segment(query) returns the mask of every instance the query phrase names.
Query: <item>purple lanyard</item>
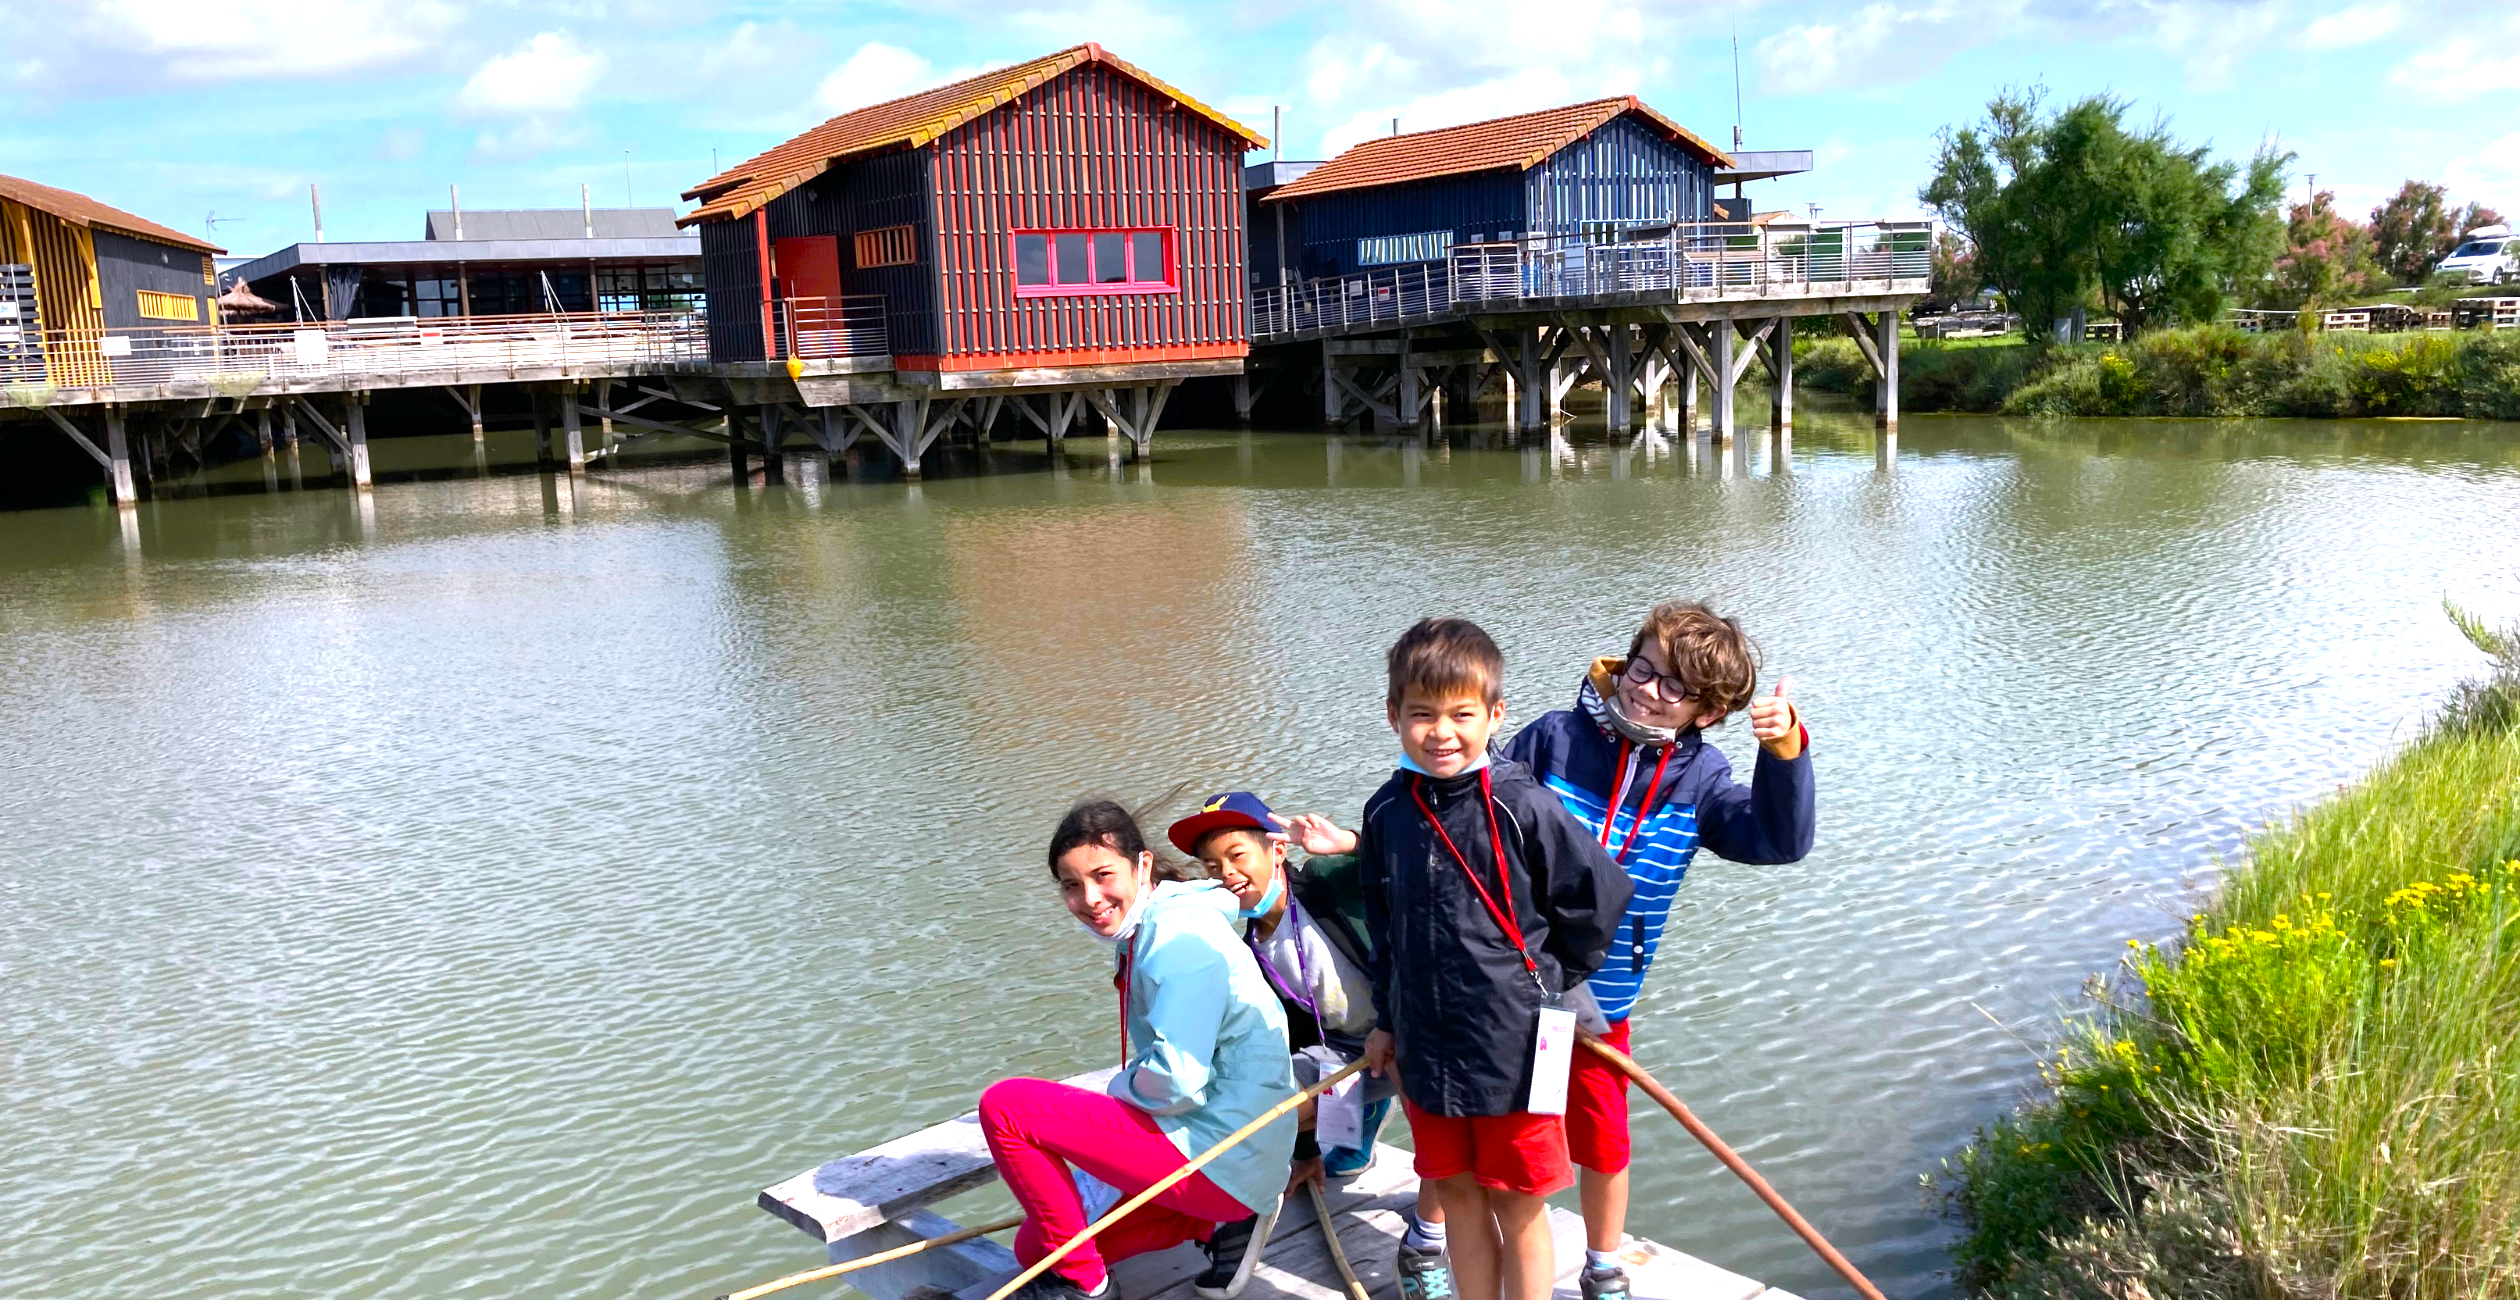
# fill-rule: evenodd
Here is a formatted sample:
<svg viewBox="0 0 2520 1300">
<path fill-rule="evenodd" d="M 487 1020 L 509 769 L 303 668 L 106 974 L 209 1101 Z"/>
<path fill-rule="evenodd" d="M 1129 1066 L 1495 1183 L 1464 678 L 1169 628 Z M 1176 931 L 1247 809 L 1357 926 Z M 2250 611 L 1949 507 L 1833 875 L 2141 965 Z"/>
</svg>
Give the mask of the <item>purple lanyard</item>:
<svg viewBox="0 0 2520 1300">
<path fill-rule="evenodd" d="M 1263 950 L 1255 928 L 1247 928 L 1244 936 L 1267 979 L 1281 995 L 1301 1006 L 1319 1022 L 1320 1018 L 1316 999 L 1309 995 L 1313 979 L 1299 921 L 1300 909 L 1290 890 L 1286 899 L 1286 913 L 1280 924 L 1290 927 L 1289 938 L 1295 951 L 1299 972 L 1304 988 L 1303 993 L 1289 989 Z"/>
</svg>

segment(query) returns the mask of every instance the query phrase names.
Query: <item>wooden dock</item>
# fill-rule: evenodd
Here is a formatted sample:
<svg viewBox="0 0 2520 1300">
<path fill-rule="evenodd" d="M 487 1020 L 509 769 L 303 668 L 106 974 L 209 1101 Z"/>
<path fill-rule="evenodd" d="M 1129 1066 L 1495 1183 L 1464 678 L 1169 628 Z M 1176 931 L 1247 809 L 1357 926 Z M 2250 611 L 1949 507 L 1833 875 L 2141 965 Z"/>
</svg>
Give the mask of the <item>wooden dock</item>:
<svg viewBox="0 0 2520 1300">
<path fill-rule="evenodd" d="M 974 1112 L 960 1116 L 801 1173 L 761 1192 L 759 1206 L 826 1244 L 831 1262 L 841 1262 L 955 1231 L 962 1226 L 929 1208 L 935 1203 L 986 1184 L 996 1177 Z M 1384 1143 L 1371 1166 L 1355 1178 L 1330 1183 L 1327 1199 L 1344 1252 L 1374 1300 L 1396 1298 L 1395 1258 L 1406 1209 L 1414 1203 L 1418 1185 L 1408 1152 Z M 985 1237 L 863 1270 L 847 1279 L 873 1300 L 984 1300 L 1019 1268 L 1008 1247 Z M 1347 1300 L 1308 1197 L 1289 1199 L 1243 1300 Z M 1798 1300 L 1793 1295 L 1650 1241 L 1632 1238 L 1623 1253 L 1636 1300 Z M 1185 1245 L 1113 1264 L 1120 1300 L 1194 1300 L 1190 1281 L 1206 1264 L 1201 1251 Z M 1550 1212 L 1560 1270 L 1555 1300 L 1578 1300 L 1576 1273 L 1583 1260 L 1583 1231 L 1579 1215 L 1553 1206 Z M 1110 1070 L 1067 1080 L 1099 1091 Z"/>
</svg>

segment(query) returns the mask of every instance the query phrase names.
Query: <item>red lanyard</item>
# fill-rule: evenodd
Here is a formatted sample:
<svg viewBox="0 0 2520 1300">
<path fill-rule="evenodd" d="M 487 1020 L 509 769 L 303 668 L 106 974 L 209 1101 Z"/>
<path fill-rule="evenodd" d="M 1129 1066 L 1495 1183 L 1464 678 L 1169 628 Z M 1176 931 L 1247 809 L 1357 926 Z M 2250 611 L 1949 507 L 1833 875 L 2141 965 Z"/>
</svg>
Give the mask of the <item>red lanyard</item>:
<svg viewBox="0 0 2520 1300">
<path fill-rule="evenodd" d="M 1654 798 L 1676 744 L 1665 746 L 1627 836 L 1613 857 L 1614 863 L 1623 863 L 1652 810 Z M 1601 846 L 1607 851 L 1616 813 L 1624 802 L 1630 743 L 1622 738 L 1616 766 L 1621 778 L 1616 784 L 1599 835 Z"/>
<path fill-rule="evenodd" d="M 1125 1071 L 1129 1063 L 1129 1040 L 1127 1019 L 1130 975 L 1132 968 L 1134 934 L 1122 945 L 1115 982 L 1119 1000 L 1120 1065 Z"/>
<path fill-rule="evenodd" d="M 1411 793 L 1421 811 L 1445 847 L 1460 866 L 1489 912 L 1503 930 L 1535 981 L 1540 981 L 1536 964 L 1528 953 L 1515 915 L 1508 871 L 1494 810 L 1488 769 L 1482 768 L 1479 774 L 1482 801 L 1491 829 L 1491 846 L 1494 852 L 1500 888 L 1504 891 L 1504 904 L 1501 908 L 1439 821 L 1422 793 L 1423 777 L 1412 781 Z"/>
</svg>

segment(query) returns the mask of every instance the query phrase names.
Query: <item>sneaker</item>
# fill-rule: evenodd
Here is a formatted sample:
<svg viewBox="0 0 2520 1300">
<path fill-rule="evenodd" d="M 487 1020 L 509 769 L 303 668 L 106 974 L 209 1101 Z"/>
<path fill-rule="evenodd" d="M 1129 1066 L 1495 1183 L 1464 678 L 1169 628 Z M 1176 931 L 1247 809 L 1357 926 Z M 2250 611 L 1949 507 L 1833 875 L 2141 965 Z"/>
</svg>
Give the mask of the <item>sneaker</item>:
<svg viewBox="0 0 2520 1300">
<path fill-rule="evenodd" d="M 1100 1293 L 1088 1293 L 1077 1284 L 1054 1269 L 1043 1273 L 1012 1293 L 1008 1300 L 1113 1300 L 1114 1294 L 1107 1279 Z"/>
<path fill-rule="evenodd" d="M 1231 1300 L 1244 1289 L 1266 1246 L 1283 1201 L 1282 1196 L 1264 1213 L 1217 1226 L 1206 1246 L 1210 1266 L 1194 1279 L 1194 1292 L 1204 1300 Z"/>
<path fill-rule="evenodd" d="M 1629 1280 L 1623 1269 L 1615 1266 L 1603 1270 L 1588 1265 L 1580 1271 L 1579 1283 L 1582 1300 L 1630 1300 Z"/>
<path fill-rule="evenodd" d="M 1403 1300 L 1452 1300 L 1454 1291 L 1445 1256 L 1441 1250 L 1425 1250 L 1407 1245 L 1404 1241 L 1399 1249 L 1396 1268 L 1400 1294 Z"/>
</svg>

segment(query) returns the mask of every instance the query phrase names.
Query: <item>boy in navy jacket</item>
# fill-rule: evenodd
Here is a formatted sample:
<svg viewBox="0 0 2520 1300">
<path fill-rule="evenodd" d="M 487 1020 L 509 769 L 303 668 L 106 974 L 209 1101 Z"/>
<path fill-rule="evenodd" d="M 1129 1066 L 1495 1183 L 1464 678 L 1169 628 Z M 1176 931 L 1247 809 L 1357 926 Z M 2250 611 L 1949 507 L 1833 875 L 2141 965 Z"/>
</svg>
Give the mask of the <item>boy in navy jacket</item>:
<svg viewBox="0 0 2520 1300">
<path fill-rule="evenodd" d="M 1587 983 L 1607 1027 L 1592 1026 L 1611 1046 L 1627 1049 L 1630 1018 L 1678 886 L 1699 846 L 1737 863 L 1781 864 L 1805 857 L 1814 837 L 1815 803 L 1808 737 L 1790 700 L 1789 679 L 1780 679 L 1772 696 L 1755 698 L 1757 656 L 1736 622 L 1700 604 L 1668 602 L 1652 608 L 1624 658 L 1598 659 L 1578 691 L 1576 707 L 1547 713 L 1513 736 L 1503 752 L 1531 770 L 1624 870 L 1636 887 L 1601 967 Z M 1588 1250 L 1581 1285 L 1584 1300 L 1623 1300 L 1628 1282 L 1617 1260 L 1628 1200 L 1627 1079 L 1590 1052 L 1578 1051 L 1571 1074 L 1565 1120 L 1570 1158 L 1578 1167 Z M 1747 703 L 1760 749 L 1751 786 L 1736 784 L 1725 756 L 1700 735 Z"/>
<path fill-rule="evenodd" d="M 1376 1021 L 1362 1054 L 1378 1073 L 1396 1069 L 1412 1127 L 1417 1173 L 1434 1186 L 1446 1215 L 1452 1271 L 1463 1300 L 1549 1300 L 1554 1270 L 1544 1198 L 1574 1181 L 1559 1117 L 1531 1111 L 1540 1012 L 1598 969 L 1632 890 L 1627 877 L 1521 764 L 1489 757 L 1488 737 L 1503 716 L 1501 655 L 1488 635 L 1467 620 L 1434 617 L 1412 627 L 1388 652 L 1388 716 L 1403 748 L 1401 767 L 1368 802 L 1358 830 Z"/>
</svg>

